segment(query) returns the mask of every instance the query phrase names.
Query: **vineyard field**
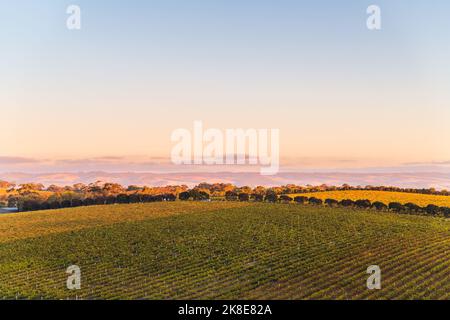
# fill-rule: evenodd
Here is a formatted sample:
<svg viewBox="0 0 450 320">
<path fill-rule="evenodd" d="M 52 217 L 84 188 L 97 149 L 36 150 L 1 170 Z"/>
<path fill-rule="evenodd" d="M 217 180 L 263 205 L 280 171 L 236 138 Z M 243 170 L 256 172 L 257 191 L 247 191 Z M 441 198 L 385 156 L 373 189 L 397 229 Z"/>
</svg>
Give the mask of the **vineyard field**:
<svg viewBox="0 0 450 320">
<path fill-rule="evenodd" d="M 447 219 L 351 209 L 305 206 L 294 204 L 244 203 L 234 202 L 164 202 L 156 203 L 84 207 L 4 215 L 0 215 L 0 299 L 303 299 L 450 299 L 450 225 Z M 368 290 L 366 286 L 368 275 L 366 271 L 371 264 L 380 266 L 382 274 L 382 290 Z M 71 291 L 66 288 L 67 275 L 66 270 L 72 264 L 81 268 L 81 290 Z"/>
</svg>

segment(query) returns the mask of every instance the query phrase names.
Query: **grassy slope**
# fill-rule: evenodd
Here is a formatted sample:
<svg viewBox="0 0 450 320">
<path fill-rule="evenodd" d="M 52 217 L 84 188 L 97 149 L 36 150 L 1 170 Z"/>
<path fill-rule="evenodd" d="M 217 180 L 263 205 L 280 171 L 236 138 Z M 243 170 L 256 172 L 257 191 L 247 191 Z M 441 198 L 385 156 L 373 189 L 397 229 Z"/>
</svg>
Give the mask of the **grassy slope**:
<svg viewBox="0 0 450 320">
<path fill-rule="evenodd" d="M 194 203 L 186 202 L 92 207 L 0 216 L 0 298 L 73 298 L 75 293 L 65 289 L 66 267 L 75 263 L 82 268 L 82 290 L 77 292 L 78 297 L 95 299 L 126 298 L 168 299 L 179 298 L 266 298 L 271 299 L 320 298 L 432 298 L 449 299 L 450 285 L 449 277 L 450 227 L 448 221 L 444 219 L 340 209 L 317 208 L 297 205 L 218 203 Z M 366 290 L 366 267 L 377 263 L 382 268 L 383 288 L 379 291 Z"/>
<path fill-rule="evenodd" d="M 425 206 L 429 204 L 434 204 L 440 206 L 445 206 L 450 207 L 450 196 L 432 195 L 399 192 L 379 191 L 351 190 L 347 191 L 331 191 L 311 193 L 295 194 L 288 195 L 293 198 L 298 195 L 299 196 L 316 197 L 324 200 L 328 198 L 339 200 L 347 199 L 356 200 L 367 199 L 373 202 L 378 201 L 388 204 L 391 202 L 399 202 L 403 204 L 411 202 L 421 206 Z"/>
<path fill-rule="evenodd" d="M 83 207 L 35 212 L 22 212 L 18 214 L 7 214 L 0 216 L 0 243 L 18 239 L 31 238 L 56 233 L 75 231 L 85 228 L 97 227 L 126 222 L 137 222 L 143 220 L 160 218 L 173 215 L 198 212 L 208 211 L 225 208 L 245 206 L 249 204 L 241 203 L 221 203 L 217 202 L 207 203 L 201 203 L 191 202 L 177 203 L 141 204 L 119 205 Z"/>
</svg>

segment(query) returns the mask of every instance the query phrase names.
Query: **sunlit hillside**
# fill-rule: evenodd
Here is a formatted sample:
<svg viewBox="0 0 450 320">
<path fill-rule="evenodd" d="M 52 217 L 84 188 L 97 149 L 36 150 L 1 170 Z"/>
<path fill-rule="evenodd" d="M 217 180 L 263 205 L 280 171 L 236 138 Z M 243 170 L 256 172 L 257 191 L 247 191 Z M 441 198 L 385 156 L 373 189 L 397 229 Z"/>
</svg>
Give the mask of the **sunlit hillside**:
<svg viewBox="0 0 450 320">
<path fill-rule="evenodd" d="M 162 202 L 146 204 L 112 205 L 74 208 L 5 215 L 0 215 L 0 299 L 67 299 L 258 299 L 450 299 L 450 284 L 448 280 L 450 241 L 450 226 L 445 219 L 350 209 L 281 204 L 225 202 L 212 203 L 192 202 Z M 66 288 L 66 268 L 76 264 L 81 270 L 81 290 L 71 291 Z M 367 267 L 378 264 L 382 273 L 382 290 L 367 290 Z"/>
</svg>

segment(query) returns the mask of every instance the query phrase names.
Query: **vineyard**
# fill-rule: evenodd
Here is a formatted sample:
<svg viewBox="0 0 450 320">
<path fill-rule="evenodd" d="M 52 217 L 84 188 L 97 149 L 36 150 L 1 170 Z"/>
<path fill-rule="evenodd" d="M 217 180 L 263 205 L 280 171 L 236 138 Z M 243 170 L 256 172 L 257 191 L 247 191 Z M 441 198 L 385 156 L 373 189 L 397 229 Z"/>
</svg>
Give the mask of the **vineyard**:
<svg viewBox="0 0 450 320">
<path fill-rule="evenodd" d="M 214 202 L 206 203 L 189 201 L 83 207 L 6 215 L 0 216 L 0 299 L 227 299 L 450 299 L 450 226 L 447 219 L 351 209 L 305 206 L 294 204 L 278 204 L 241 202 Z M 66 268 L 71 265 L 78 265 L 83 273 L 81 290 L 71 291 L 66 288 Z M 371 265 L 379 265 L 382 271 L 382 290 L 368 290 L 366 268 Z"/>
</svg>

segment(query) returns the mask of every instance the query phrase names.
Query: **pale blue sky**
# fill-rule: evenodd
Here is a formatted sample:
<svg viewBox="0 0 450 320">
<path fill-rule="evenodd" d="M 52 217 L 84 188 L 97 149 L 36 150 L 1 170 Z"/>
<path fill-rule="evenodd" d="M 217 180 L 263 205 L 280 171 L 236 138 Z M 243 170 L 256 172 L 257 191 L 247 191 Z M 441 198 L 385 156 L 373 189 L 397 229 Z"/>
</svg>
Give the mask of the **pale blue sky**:
<svg viewBox="0 0 450 320">
<path fill-rule="evenodd" d="M 443 0 L 428 1 L 408 0 L 385 1 L 215 0 L 106 1 L 0 0 L 0 105 L 4 132 L 0 157 L 26 157 L 42 159 L 117 156 L 169 157 L 171 148 L 170 133 L 178 127 L 191 128 L 193 120 L 201 120 L 210 128 L 281 128 L 281 157 L 315 159 L 324 166 L 336 166 L 346 160 L 356 161 L 360 166 L 390 166 L 408 162 L 441 162 L 450 160 L 450 2 Z M 82 12 L 82 30 L 67 31 L 65 10 L 69 4 L 80 5 Z M 366 8 L 372 4 L 380 5 L 382 12 L 382 31 L 369 31 L 366 27 Z"/>
</svg>

